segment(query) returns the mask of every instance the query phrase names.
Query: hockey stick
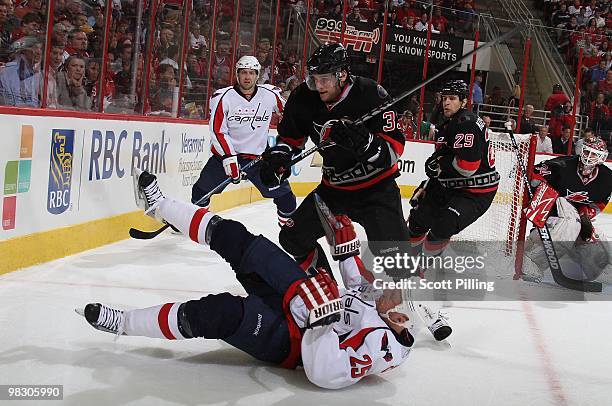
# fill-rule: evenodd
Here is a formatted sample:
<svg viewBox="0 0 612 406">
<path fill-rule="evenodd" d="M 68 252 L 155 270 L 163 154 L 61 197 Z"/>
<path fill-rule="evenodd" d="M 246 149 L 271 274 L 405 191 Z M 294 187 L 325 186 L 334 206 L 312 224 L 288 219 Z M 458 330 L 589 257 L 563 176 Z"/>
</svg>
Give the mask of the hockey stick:
<svg viewBox="0 0 612 406">
<path fill-rule="evenodd" d="M 166 223 L 160 228 L 156 230 L 152 231 L 145 231 L 134 228 L 130 228 L 129 232 L 130 238 L 145 240 L 154 238 L 170 227 L 175 231 L 179 232 L 180 231 L 168 223 Z"/>
<path fill-rule="evenodd" d="M 170 227 L 177 232 L 181 232 L 171 224 L 167 223 L 158 229 L 153 231 L 145 231 L 134 228 L 130 228 L 129 233 L 130 237 L 137 239 L 141 239 L 145 240 L 154 238 Z M 232 182 L 232 178 L 226 178 L 226 179 L 197 201 L 193 204 L 198 205 L 208 199 L 214 194 L 220 190 L 224 188 Z M 258 157 L 253 160 L 245 165 L 240 169 L 242 173 L 252 167 L 256 163 L 261 160 L 261 157 Z"/>
<path fill-rule="evenodd" d="M 593 282 L 576 280 L 565 276 L 562 272 L 558 257 L 547 225 L 541 228 L 536 227 L 540 237 L 554 281 L 559 285 L 568 289 L 586 292 L 602 292 L 602 284 L 598 282 Z M 529 199 L 533 198 L 533 193 L 527 175 L 525 164 L 521 158 L 518 145 L 512 130 L 508 130 L 514 150 L 517 156 L 517 160 L 520 166 L 521 176 L 523 182 L 528 192 Z"/>
<path fill-rule="evenodd" d="M 477 53 L 511 38 L 523 28 L 518 25 L 510 31 L 492 41 L 488 42 L 469 52 L 456 61 L 446 67 L 446 68 L 417 85 L 386 102 L 360 117 L 351 123 L 356 124 L 361 124 L 369 120 L 410 95 L 448 72 Z M 302 152 L 294 157 L 291 161 L 291 166 L 302 160 L 310 155 L 331 144 L 331 139 L 328 138 L 316 146 Z"/>
</svg>

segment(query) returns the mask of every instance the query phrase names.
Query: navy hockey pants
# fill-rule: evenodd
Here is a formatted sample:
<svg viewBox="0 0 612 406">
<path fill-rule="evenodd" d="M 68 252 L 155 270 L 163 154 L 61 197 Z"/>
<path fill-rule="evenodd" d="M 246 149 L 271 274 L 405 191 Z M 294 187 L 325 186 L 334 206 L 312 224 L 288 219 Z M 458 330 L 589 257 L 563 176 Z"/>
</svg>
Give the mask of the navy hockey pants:
<svg viewBox="0 0 612 406">
<path fill-rule="evenodd" d="M 272 198 L 276 206 L 280 216 L 287 217 L 296 209 L 296 199 L 287 180 L 283 181 L 280 186 L 276 188 L 269 188 L 262 183 L 259 173 L 261 166 L 261 160 L 246 171 L 247 179 L 259 190 L 263 197 L 268 198 Z M 198 200 L 207 194 L 225 180 L 227 176 L 223 167 L 222 159 L 216 155 L 212 155 L 202 170 L 199 178 L 192 188 L 192 197 L 191 201 L 195 204 Z M 238 161 L 241 168 L 252 160 L 239 156 Z M 204 207 L 209 205 L 210 199 L 199 203 L 198 205 Z M 223 188 L 216 193 L 221 193 Z"/>
<path fill-rule="evenodd" d="M 194 337 L 214 338 L 220 339 L 260 360 L 280 364 L 290 353 L 290 338 L 289 327 L 282 306 L 284 294 L 293 283 L 306 277 L 305 273 L 294 260 L 272 242 L 262 236 L 253 236 L 241 223 L 231 220 L 223 220 L 215 226 L 211 236 L 210 246 L 230 264 L 237 278 L 248 294 L 247 298 L 226 293 L 206 296 L 200 299 L 186 302 L 185 313 Z"/>
</svg>

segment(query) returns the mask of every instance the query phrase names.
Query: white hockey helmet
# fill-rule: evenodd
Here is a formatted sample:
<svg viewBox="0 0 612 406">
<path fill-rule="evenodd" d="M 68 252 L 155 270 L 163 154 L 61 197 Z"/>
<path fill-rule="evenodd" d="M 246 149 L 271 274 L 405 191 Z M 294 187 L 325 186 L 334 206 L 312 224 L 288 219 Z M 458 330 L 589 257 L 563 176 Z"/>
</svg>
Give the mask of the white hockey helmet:
<svg viewBox="0 0 612 406">
<path fill-rule="evenodd" d="M 581 167 L 583 172 L 589 173 L 597 166 L 605 162 L 608 155 L 607 144 L 600 138 L 596 136 L 594 139 L 585 141 L 580 152 L 579 150 Z"/>
<path fill-rule="evenodd" d="M 259 79 L 259 74 L 261 70 L 261 66 L 257 58 L 253 56 L 249 55 L 245 55 L 240 58 L 236 64 L 236 77 L 241 69 L 251 69 L 257 71 L 257 76 Z"/>
</svg>

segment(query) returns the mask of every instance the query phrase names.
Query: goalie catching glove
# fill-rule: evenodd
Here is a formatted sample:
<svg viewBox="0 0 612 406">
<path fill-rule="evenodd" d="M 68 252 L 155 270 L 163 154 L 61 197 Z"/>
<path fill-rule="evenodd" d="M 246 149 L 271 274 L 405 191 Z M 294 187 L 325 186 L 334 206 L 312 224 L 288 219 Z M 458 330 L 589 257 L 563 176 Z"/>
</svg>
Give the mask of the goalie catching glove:
<svg viewBox="0 0 612 406">
<path fill-rule="evenodd" d="M 291 175 L 291 171 L 292 149 L 289 145 L 280 143 L 273 147 L 267 149 L 262 155 L 262 163 L 260 171 L 260 178 L 263 184 L 269 187 L 278 186 Z"/>
<path fill-rule="evenodd" d="M 332 324 L 340 320 L 343 309 L 343 305 L 336 282 L 324 270 L 320 269 L 317 275 L 306 279 L 297 286 L 297 293 L 303 301 L 309 313 L 306 323 L 306 328 L 314 328 Z"/>
<path fill-rule="evenodd" d="M 315 202 L 315 206 L 325 233 L 327 242 L 330 246 L 332 257 L 335 260 L 341 261 L 360 254 L 360 242 L 357 238 L 353 224 L 349 217 L 345 215 L 334 215 L 317 193 L 314 194 Z"/>
<path fill-rule="evenodd" d="M 382 142 L 379 138 L 371 134 L 369 129 L 362 124 L 357 124 L 347 119 L 342 119 L 336 121 L 331 127 L 330 138 L 336 144 L 355 153 L 356 156 L 360 162 L 373 162 L 380 157 L 382 150 Z"/>
<path fill-rule="evenodd" d="M 540 228 L 544 227 L 549 216 L 551 210 L 554 206 L 559 195 L 559 193 L 545 182 L 541 182 L 535 191 L 528 207 L 524 209 L 525 214 L 528 220 L 530 220 L 536 227 Z"/>
</svg>

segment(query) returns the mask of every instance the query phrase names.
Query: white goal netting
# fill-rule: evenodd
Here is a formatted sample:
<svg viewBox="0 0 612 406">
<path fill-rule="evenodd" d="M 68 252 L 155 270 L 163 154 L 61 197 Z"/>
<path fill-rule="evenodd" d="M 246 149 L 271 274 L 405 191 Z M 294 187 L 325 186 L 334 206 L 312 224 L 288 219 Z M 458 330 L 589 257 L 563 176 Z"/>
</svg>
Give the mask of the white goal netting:
<svg viewBox="0 0 612 406">
<path fill-rule="evenodd" d="M 498 191 L 492 204 L 488 211 L 474 223 L 453 238 L 454 240 L 477 241 L 496 241 L 505 242 L 505 255 L 511 255 L 515 252 L 519 231 L 519 224 L 522 211 L 523 197 L 525 188 L 521 176 L 519 163 L 509 135 L 505 133 L 497 133 L 489 131 L 492 149 L 495 155 L 495 166 L 501 177 Z M 530 158 L 530 135 L 526 134 L 515 135 L 519 150 L 519 154 L 526 168 Z M 533 162 L 533 155 L 530 160 Z"/>
</svg>

